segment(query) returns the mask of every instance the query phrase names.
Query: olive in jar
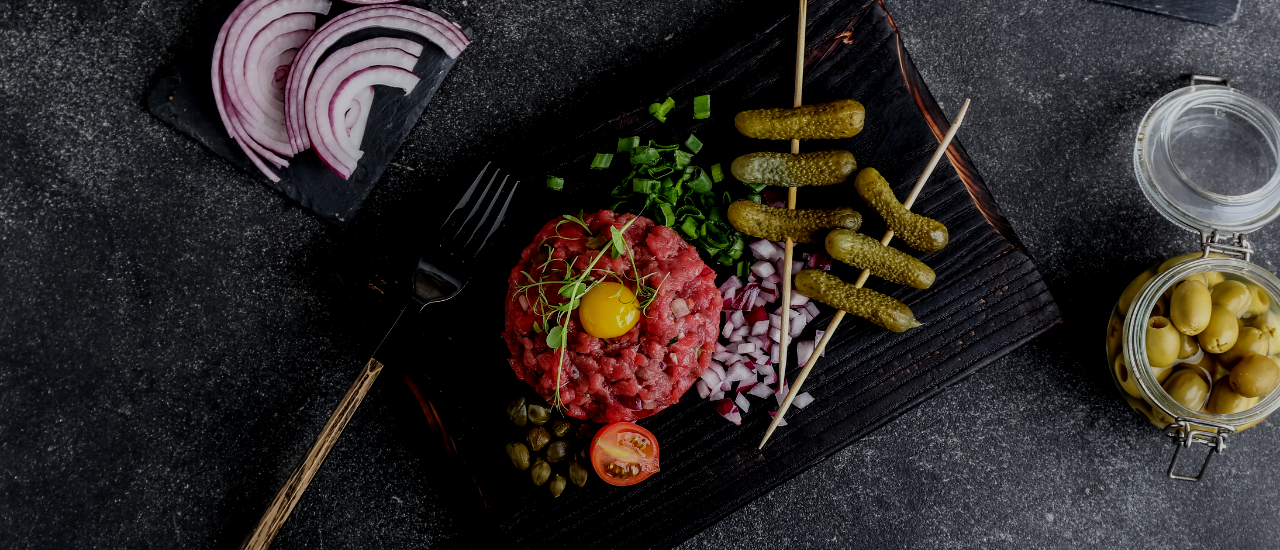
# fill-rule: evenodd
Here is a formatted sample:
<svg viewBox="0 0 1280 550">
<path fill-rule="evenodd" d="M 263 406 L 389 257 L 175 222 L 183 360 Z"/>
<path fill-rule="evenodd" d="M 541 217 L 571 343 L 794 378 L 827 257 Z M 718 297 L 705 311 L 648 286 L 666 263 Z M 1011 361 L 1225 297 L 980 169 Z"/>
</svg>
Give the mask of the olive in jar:
<svg viewBox="0 0 1280 550">
<path fill-rule="evenodd" d="M 1216 285 L 1212 292 L 1212 301 L 1215 306 L 1223 306 L 1230 310 L 1236 317 L 1240 317 L 1246 312 L 1252 301 L 1252 294 L 1249 288 L 1242 282 L 1235 280 L 1229 280 Z"/>
<path fill-rule="evenodd" d="M 1260 330 L 1267 336 L 1270 341 L 1270 348 L 1280 353 L 1280 317 L 1269 311 L 1251 320 L 1249 325 Z"/>
<path fill-rule="evenodd" d="M 1253 318 L 1259 317 L 1265 313 L 1269 312 L 1271 301 L 1269 294 L 1258 285 L 1251 283 L 1245 284 L 1249 288 L 1252 299 L 1243 316 Z"/>
<path fill-rule="evenodd" d="M 1212 295 L 1208 287 L 1200 280 L 1189 280 L 1178 284 L 1171 297 L 1170 304 L 1170 319 L 1179 332 L 1185 335 L 1197 335 L 1208 325 L 1213 304 Z"/>
<path fill-rule="evenodd" d="M 1196 338 L 1195 337 L 1180 333 L 1181 338 L 1180 339 L 1181 343 L 1178 355 L 1179 360 L 1187 359 L 1195 355 L 1201 351 Z"/>
<path fill-rule="evenodd" d="M 1217 381 L 1214 385 L 1204 411 L 1213 414 L 1231 414 L 1241 412 L 1251 407 L 1255 402 L 1254 398 L 1245 397 L 1234 391 L 1226 379 Z"/>
<path fill-rule="evenodd" d="M 1170 397 L 1187 408 L 1198 411 L 1204 404 L 1209 394 L 1209 384 L 1195 369 L 1183 369 L 1175 372 L 1164 382 L 1163 387 Z"/>
<path fill-rule="evenodd" d="M 1230 349 L 1237 340 L 1239 329 L 1235 313 L 1226 307 L 1219 305 L 1214 305 L 1211 311 L 1210 321 L 1206 328 L 1196 336 L 1203 351 L 1210 353 L 1220 354 Z"/>
<path fill-rule="evenodd" d="M 1181 346 L 1181 336 L 1166 317 L 1153 317 L 1148 320 L 1146 331 L 1146 351 L 1148 360 L 1152 368 L 1162 368 L 1170 366 L 1177 360 Z"/>
<path fill-rule="evenodd" d="M 1270 355 L 1270 341 L 1261 330 L 1251 327 L 1244 327 L 1239 329 L 1237 341 L 1230 349 L 1217 356 L 1221 363 L 1229 370 L 1246 356 L 1253 354 Z"/>
<path fill-rule="evenodd" d="M 1125 363 L 1123 355 L 1117 357 L 1113 365 L 1115 378 L 1120 384 L 1123 390 L 1130 395 L 1140 399 L 1142 395 L 1135 377 Z"/>
<path fill-rule="evenodd" d="M 1231 369 L 1231 373 L 1228 379 L 1233 390 L 1245 397 L 1263 397 L 1272 391 L 1280 380 L 1280 365 L 1268 357 L 1261 355 L 1253 354 L 1245 357 Z"/>
<path fill-rule="evenodd" d="M 1118 302 L 1118 307 L 1122 315 L 1127 315 L 1129 309 L 1140 290 L 1157 274 L 1155 269 L 1151 268 L 1141 273 L 1131 281 L 1122 293 Z"/>
</svg>

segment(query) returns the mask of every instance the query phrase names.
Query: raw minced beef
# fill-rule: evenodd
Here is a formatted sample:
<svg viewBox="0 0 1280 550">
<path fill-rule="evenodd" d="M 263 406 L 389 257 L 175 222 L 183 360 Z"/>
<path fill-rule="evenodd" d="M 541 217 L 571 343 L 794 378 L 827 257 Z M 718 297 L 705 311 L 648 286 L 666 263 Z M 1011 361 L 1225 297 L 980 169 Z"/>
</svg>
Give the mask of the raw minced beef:
<svg viewBox="0 0 1280 550">
<path fill-rule="evenodd" d="M 700 258 L 698 252 L 669 227 L 658 225 L 648 218 L 639 217 L 623 234 L 637 273 L 628 254 L 613 258 L 605 245 L 599 251 L 587 247 L 593 236 L 610 235 L 610 225 L 621 230 L 635 216 L 604 210 L 582 217 L 591 233 L 577 223 L 560 218 L 549 221 L 536 235 L 509 275 L 503 338 L 512 355 L 510 363 L 517 376 L 550 402 L 554 399 L 560 351 L 548 347 L 545 333 L 535 331 L 538 292 L 532 290 L 520 291 L 519 287 L 533 280 L 562 280 L 563 262 L 545 262 L 551 246 L 550 258 L 570 261 L 576 273 L 582 273 L 598 254 L 605 254 L 592 270 L 595 278 L 626 281 L 633 292 L 635 278 L 650 275 L 644 285 L 660 289 L 632 330 L 617 338 L 599 339 L 582 330 L 576 309 L 569 318 L 559 394 L 565 411 L 572 416 L 599 422 L 629 421 L 649 416 L 674 403 L 699 378 L 715 353 L 722 299 L 715 284 L 715 273 Z M 550 285 L 544 291 L 551 304 L 563 301 L 557 292 L 561 285 Z M 540 271 L 545 264 L 550 274 Z M 598 237 L 592 246 L 604 240 Z"/>
</svg>

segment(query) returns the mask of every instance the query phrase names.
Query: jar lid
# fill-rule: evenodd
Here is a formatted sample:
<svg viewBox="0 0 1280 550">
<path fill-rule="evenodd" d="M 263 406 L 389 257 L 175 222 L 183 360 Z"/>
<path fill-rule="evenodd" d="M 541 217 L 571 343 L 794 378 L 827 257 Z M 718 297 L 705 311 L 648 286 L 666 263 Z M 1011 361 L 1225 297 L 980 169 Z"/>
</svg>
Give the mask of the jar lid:
<svg viewBox="0 0 1280 550">
<path fill-rule="evenodd" d="M 1146 197 L 1166 218 L 1187 229 L 1207 236 L 1215 231 L 1239 235 L 1251 232 L 1280 216 L 1280 123 L 1273 111 L 1257 100 L 1228 86 L 1196 84 L 1193 76 L 1193 85 L 1170 92 L 1154 104 L 1143 118 L 1137 135 L 1134 152 L 1135 174 Z"/>
</svg>

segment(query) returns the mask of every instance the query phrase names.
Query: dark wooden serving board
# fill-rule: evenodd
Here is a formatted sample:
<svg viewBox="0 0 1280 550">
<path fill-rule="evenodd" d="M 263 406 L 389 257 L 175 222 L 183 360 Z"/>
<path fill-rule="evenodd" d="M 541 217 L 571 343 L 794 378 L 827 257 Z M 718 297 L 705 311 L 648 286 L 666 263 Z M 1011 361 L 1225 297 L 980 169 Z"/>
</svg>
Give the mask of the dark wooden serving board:
<svg viewBox="0 0 1280 550">
<path fill-rule="evenodd" d="M 340 40 L 324 54 L 375 36 L 391 36 L 413 40 L 425 45 L 413 72 L 422 79 L 409 94 L 378 86 L 361 147 L 364 153 L 351 177 L 345 180 L 324 165 L 312 148 L 289 159 L 290 167 L 274 170 L 281 180 L 273 183 L 254 165 L 227 132 L 217 110 L 212 89 L 210 65 L 217 36 L 225 20 L 241 0 L 213 0 L 207 3 L 200 18 L 184 38 L 175 62 L 160 71 L 146 101 L 147 108 L 153 115 L 194 139 L 217 154 L 323 219 L 340 227 L 348 225 L 407 137 L 455 61 L 438 46 L 412 33 L 382 29 L 367 29 L 353 33 Z M 317 28 L 334 17 L 357 6 L 334 0 L 328 16 L 317 16 Z"/>
<path fill-rule="evenodd" d="M 726 43 L 722 35 L 703 41 L 708 47 L 651 60 L 625 72 L 629 75 L 584 91 L 582 104 L 527 131 L 538 140 L 511 138 L 513 143 L 547 143 L 550 147 L 478 151 L 472 163 L 460 162 L 456 172 L 424 181 L 433 196 L 404 207 L 411 216 L 376 239 L 352 236 L 349 266 L 379 264 L 375 274 L 342 272 L 355 303 L 381 303 L 398 310 L 415 253 L 411 248 L 430 234 L 419 230 L 437 223 L 488 159 L 507 165 L 523 182 L 514 210 L 462 296 L 418 314 L 414 327 L 391 339 L 378 356 L 400 372 L 383 377 L 409 380 L 431 402 L 432 415 L 453 439 L 453 461 L 432 479 L 462 485 L 464 493 L 483 494 L 484 508 L 470 508 L 471 498 L 458 499 L 461 520 L 477 524 L 468 535 L 499 538 L 505 548 L 670 546 L 687 538 L 1060 322 L 1060 314 L 1039 273 L 990 195 L 959 141 L 954 141 L 915 205 L 917 211 L 949 226 L 952 243 L 941 252 L 919 256 L 937 272 L 937 284 L 925 291 L 874 281 L 869 285 L 908 304 L 925 326 L 898 335 L 849 316 L 805 387 L 817 400 L 804 410 L 795 410 L 763 451 L 755 450 L 775 402 L 755 399 L 740 428 L 727 422 L 692 390 L 676 405 L 642 421 L 661 441 L 663 472 L 632 488 L 611 488 L 595 478 L 583 489 L 571 486 L 557 500 L 511 467 L 502 447 L 518 437 L 503 412 L 507 401 L 528 391 L 511 373 L 500 337 L 506 276 L 529 238 L 550 218 L 611 205 L 607 194 L 626 169 L 586 170 L 592 154 L 613 151 L 618 138 L 637 135 L 668 143 L 682 141 L 692 130 L 707 146 L 694 160 L 695 165 L 728 164 L 737 155 L 758 150 L 786 151 L 788 143 L 748 140 L 735 132 L 731 118 L 739 110 L 791 104 L 795 31 L 794 4 L 739 14 L 740 40 Z M 861 101 L 868 111 L 865 131 L 849 140 L 802 143 L 802 151 L 844 147 L 855 154 L 861 166 L 877 167 L 904 197 L 950 124 L 916 71 L 888 14 L 876 1 L 811 0 L 809 10 L 805 97 L 807 103 L 847 97 Z M 848 186 L 800 191 L 800 205 L 845 204 L 869 212 Z M 678 104 L 664 125 L 647 114 L 646 105 L 671 95 Z M 708 93 L 712 96 L 712 118 L 691 120 L 691 98 Z M 542 185 L 548 172 L 567 178 L 565 192 L 550 192 Z M 827 324 L 834 312 L 826 307 L 800 338 Z M 885 227 L 872 213 L 862 231 L 877 236 Z M 405 389 L 404 407 L 422 418 L 417 400 Z M 401 244 L 370 252 L 368 243 L 397 238 Z M 978 117 L 995 106 L 974 105 L 969 116 Z M 427 424 L 413 438 L 436 437 Z M 846 278 L 857 277 L 853 270 L 836 268 Z"/>
</svg>

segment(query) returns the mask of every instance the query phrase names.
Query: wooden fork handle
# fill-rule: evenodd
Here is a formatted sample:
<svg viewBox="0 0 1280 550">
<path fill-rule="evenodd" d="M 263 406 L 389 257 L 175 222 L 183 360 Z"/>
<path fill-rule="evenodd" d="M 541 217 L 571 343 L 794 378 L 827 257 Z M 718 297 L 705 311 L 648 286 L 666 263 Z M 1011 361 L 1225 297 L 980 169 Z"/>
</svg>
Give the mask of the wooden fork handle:
<svg viewBox="0 0 1280 550">
<path fill-rule="evenodd" d="M 383 368 L 383 364 L 371 357 L 328 421 L 303 460 L 296 466 L 288 480 L 278 493 L 258 523 L 255 529 L 241 545 L 240 550 L 266 550 L 283 525 L 358 407 Z"/>
</svg>

